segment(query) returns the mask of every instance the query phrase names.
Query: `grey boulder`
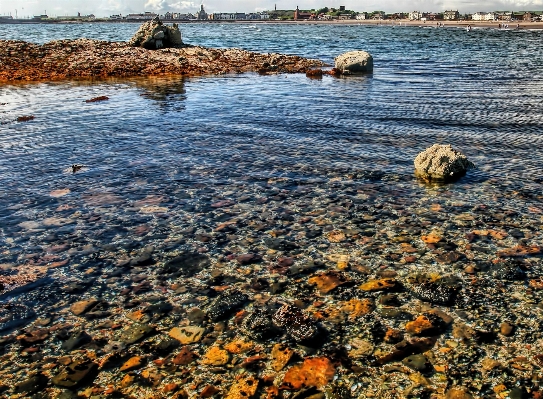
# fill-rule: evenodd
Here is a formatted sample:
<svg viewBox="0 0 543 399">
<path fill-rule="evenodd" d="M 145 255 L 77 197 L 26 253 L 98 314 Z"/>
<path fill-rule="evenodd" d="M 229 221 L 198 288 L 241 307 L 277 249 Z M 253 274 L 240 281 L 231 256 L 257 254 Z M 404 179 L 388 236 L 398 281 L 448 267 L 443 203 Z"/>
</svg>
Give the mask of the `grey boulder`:
<svg viewBox="0 0 543 399">
<path fill-rule="evenodd" d="M 335 68 L 339 70 L 344 74 L 359 73 L 369 73 L 373 71 L 373 58 L 368 52 L 362 51 L 351 51 L 340 55 L 335 58 Z"/>
<path fill-rule="evenodd" d="M 464 175 L 470 169 L 474 168 L 474 164 L 468 160 L 466 156 L 460 152 L 453 149 L 451 145 L 445 145 L 435 144 L 418 154 L 414 161 L 415 171 L 416 175 L 428 181 L 441 181 L 445 182 L 454 180 Z"/>
<path fill-rule="evenodd" d="M 130 46 L 137 47 L 142 47 L 151 50 L 163 48 L 183 47 L 183 43 L 181 33 L 177 24 L 174 23 L 171 27 L 163 24 L 157 16 L 153 20 L 143 23 L 133 37 L 128 43 Z"/>
</svg>

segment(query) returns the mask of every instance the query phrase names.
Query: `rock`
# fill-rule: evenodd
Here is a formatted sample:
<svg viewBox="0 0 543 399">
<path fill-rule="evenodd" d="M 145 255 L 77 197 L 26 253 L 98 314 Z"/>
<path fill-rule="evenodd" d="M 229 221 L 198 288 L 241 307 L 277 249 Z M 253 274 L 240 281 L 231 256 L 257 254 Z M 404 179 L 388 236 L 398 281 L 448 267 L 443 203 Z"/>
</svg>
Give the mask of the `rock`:
<svg viewBox="0 0 543 399">
<path fill-rule="evenodd" d="M 185 253 L 170 260 L 165 263 L 161 273 L 173 274 L 175 276 L 182 276 L 191 277 L 198 273 L 209 266 L 210 262 L 209 258 L 205 255 L 197 253 Z"/>
<path fill-rule="evenodd" d="M 406 323 L 406 329 L 408 333 L 415 335 L 431 335 L 441 333 L 446 326 L 445 322 L 439 316 L 434 313 L 427 312 L 417 317 L 414 321 Z"/>
<path fill-rule="evenodd" d="M 230 316 L 236 311 L 243 307 L 248 300 L 248 296 L 238 291 L 225 291 L 218 296 L 213 302 L 210 307 L 207 313 L 212 321 L 218 321 L 226 319 Z"/>
<path fill-rule="evenodd" d="M 349 356 L 353 358 L 358 358 L 371 355 L 373 353 L 374 347 L 369 341 L 357 338 L 354 338 L 350 343 L 352 348 L 349 352 Z"/>
<path fill-rule="evenodd" d="M 141 356 L 134 356 L 129 359 L 120 367 L 120 371 L 129 371 L 137 369 L 142 367 L 145 363 L 145 359 Z"/>
<path fill-rule="evenodd" d="M 163 25 L 157 15 L 153 20 L 143 23 L 129 42 L 129 45 L 135 47 L 143 47 L 150 50 L 154 50 L 162 48 L 181 47 L 183 44 L 180 30 L 177 24 L 170 26 Z"/>
<path fill-rule="evenodd" d="M 284 344 L 279 343 L 274 345 L 272 349 L 271 355 L 272 359 L 271 365 L 273 369 L 277 372 L 281 371 L 288 363 L 292 357 L 294 353 L 294 351 Z"/>
<path fill-rule="evenodd" d="M 225 399 L 248 399 L 252 398 L 255 394 L 258 388 L 259 380 L 251 376 L 247 376 L 239 379 L 232 385 L 228 393 L 225 397 Z"/>
<path fill-rule="evenodd" d="M 92 340 L 92 337 L 84 331 L 80 331 L 75 333 L 67 340 L 62 344 L 61 348 L 66 351 L 71 351 L 80 347 L 88 343 Z"/>
<path fill-rule="evenodd" d="M 427 369 L 429 365 L 428 359 L 422 354 L 416 354 L 407 357 L 403 359 L 402 363 L 407 366 L 417 371 L 423 371 Z"/>
<path fill-rule="evenodd" d="M 282 328 L 285 328 L 288 334 L 297 341 L 306 341 L 316 337 L 318 334 L 318 329 L 314 321 L 300 309 L 294 306 L 285 303 L 273 316 L 272 319 L 275 325 Z"/>
<path fill-rule="evenodd" d="M 362 51 L 351 51 L 343 54 L 335 58 L 335 68 L 339 70 L 342 74 L 361 73 L 369 73 L 373 71 L 373 58 L 368 52 Z"/>
<path fill-rule="evenodd" d="M 144 324 L 133 324 L 126 329 L 121 332 L 120 337 L 120 341 L 127 345 L 132 344 L 151 334 L 154 330 L 154 328 L 148 325 Z"/>
<path fill-rule="evenodd" d="M 279 334 L 281 332 L 273 324 L 271 315 L 264 309 L 258 308 L 245 317 L 242 323 L 241 330 L 243 333 L 249 337 L 258 339 L 259 340 L 264 340 L 275 335 Z"/>
<path fill-rule="evenodd" d="M 196 353 L 192 352 L 188 346 L 184 346 L 176 356 L 172 359 L 172 363 L 176 365 L 187 365 L 192 363 L 196 360 L 198 356 Z"/>
<path fill-rule="evenodd" d="M 415 171 L 416 175 L 428 181 L 441 181 L 446 182 L 454 180 L 462 176 L 470 169 L 474 168 L 474 164 L 467 159 L 465 155 L 453 149 L 451 145 L 445 145 L 435 144 L 418 154 L 414 161 Z"/>
<path fill-rule="evenodd" d="M 52 379 L 53 384 L 61 387 L 74 388 L 92 380 L 96 377 L 98 365 L 88 360 L 80 360 L 72 363 L 58 374 Z"/>
<path fill-rule="evenodd" d="M 305 359 L 302 365 L 296 365 L 292 367 L 287 371 L 281 384 L 280 389 L 294 390 L 298 390 L 302 388 L 315 387 L 319 388 L 326 385 L 335 375 L 335 369 L 331 361 L 325 357 L 318 357 Z"/>
<path fill-rule="evenodd" d="M 386 278 L 378 280 L 371 280 L 358 287 L 364 291 L 378 291 L 393 290 L 398 288 L 398 284 L 396 280 L 389 278 Z"/>
<path fill-rule="evenodd" d="M 342 285 L 348 282 L 348 278 L 340 272 L 332 270 L 314 276 L 308 279 L 309 284 L 317 285 L 317 288 L 321 294 L 326 294 L 333 290 L 337 287 Z"/>
<path fill-rule="evenodd" d="M 206 365 L 218 366 L 222 366 L 228 363 L 230 359 L 230 355 L 229 355 L 228 351 L 221 349 L 215 345 L 209 349 L 205 354 L 201 362 Z"/>
<path fill-rule="evenodd" d="M 93 308 L 97 303 L 98 305 L 98 300 L 94 298 L 90 298 L 90 299 L 79 301 L 71 305 L 70 310 L 74 315 L 79 316 Z"/>
<path fill-rule="evenodd" d="M 514 331 L 514 326 L 507 322 L 503 322 L 500 326 L 500 333 L 505 336 L 511 336 Z"/>
<path fill-rule="evenodd" d="M 179 341 L 184 345 L 189 344 L 200 341 L 202 337 L 205 330 L 204 328 L 193 326 L 188 326 L 184 327 L 175 327 L 169 332 L 169 336 Z"/>
<path fill-rule="evenodd" d="M 47 386 L 48 380 L 46 376 L 42 374 L 38 374 L 16 384 L 14 388 L 14 393 L 18 394 L 23 393 L 30 395 L 38 392 L 42 390 Z"/>
<path fill-rule="evenodd" d="M 8 331 L 21 326 L 27 324 L 35 318 L 36 314 L 34 310 L 30 307 L 23 304 L 8 303 L 0 304 L 0 332 Z"/>
</svg>

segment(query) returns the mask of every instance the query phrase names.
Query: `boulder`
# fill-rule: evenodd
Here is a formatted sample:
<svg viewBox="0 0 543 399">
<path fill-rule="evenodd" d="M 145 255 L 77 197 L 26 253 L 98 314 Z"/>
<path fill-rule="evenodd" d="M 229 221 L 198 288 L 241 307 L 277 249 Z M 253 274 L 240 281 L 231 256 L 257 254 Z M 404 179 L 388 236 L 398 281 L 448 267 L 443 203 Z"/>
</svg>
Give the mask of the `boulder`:
<svg viewBox="0 0 543 399">
<path fill-rule="evenodd" d="M 371 73 L 373 70 L 373 58 L 368 52 L 362 51 L 351 51 L 343 54 L 335 58 L 335 68 L 339 70 L 344 74 L 359 73 Z"/>
<path fill-rule="evenodd" d="M 128 43 L 130 46 L 137 47 L 143 47 L 147 49 L 152 50 L 163 48 L 180 47 L 183 45 L 181 34 L 178 25 L 174 23 L 171 27 L 163 24 L 157 16 L 153 20 L 143 23 L 136 33 Z"/>
<path fill-rule="evenodd" d="M 441 181 L 445 182 L 454 180 L 464 175 L 470 169 L 474 168 L 474 164 L 467 159 L 465 155 L 460 152 L 453 149 L 451 145 L 445 145 L 435 144 L 416 156 L 414 161 L 415 171 L 416 175 L 428 181 Z"/>
</svg>

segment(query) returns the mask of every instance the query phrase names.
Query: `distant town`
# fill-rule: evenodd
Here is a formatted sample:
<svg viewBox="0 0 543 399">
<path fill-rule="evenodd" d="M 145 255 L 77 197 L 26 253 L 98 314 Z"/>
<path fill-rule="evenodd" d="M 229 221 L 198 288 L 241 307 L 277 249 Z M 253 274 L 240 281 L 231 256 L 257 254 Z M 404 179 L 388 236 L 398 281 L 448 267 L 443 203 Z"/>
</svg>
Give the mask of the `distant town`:
<svg viewBox="0 0 543 399">
<path fill-rule="evenodd" d="M 516 21 L 531 22 L 543 22 L 543 11 L 508 11 L 476 12 L 472 14 L 462 14 L 457 10 L 446 10 L 442 12 L 426 12 L 418 11 L 394 13 L 387 13 L 383 11 L 359 12 L 345 9 L 344 5 L 336 9 L 325 7 L 315 10 L 301 10 L 297 7 L 293 10 L 274 10 L 250 13 L 207 13 L 202 4 L 199 9 L 191 13 L 168 12 L 161 14 L 152 12 L 134 13 L 124 15 L 118 14 L 103 18 L 97 18 L 93 14 L 85 15 L 59 16 L 49 17 L 46 12 L 41 15 L 23 18 L 11 15 L 0 15 L 0 23 L 34 22 L 136 22 L 150 20 L 158 16 L 161 20 L 182 22 L 187 21 L 268 21 L 331 20 L 398 20 L 425 21 Z"/>
</svg>

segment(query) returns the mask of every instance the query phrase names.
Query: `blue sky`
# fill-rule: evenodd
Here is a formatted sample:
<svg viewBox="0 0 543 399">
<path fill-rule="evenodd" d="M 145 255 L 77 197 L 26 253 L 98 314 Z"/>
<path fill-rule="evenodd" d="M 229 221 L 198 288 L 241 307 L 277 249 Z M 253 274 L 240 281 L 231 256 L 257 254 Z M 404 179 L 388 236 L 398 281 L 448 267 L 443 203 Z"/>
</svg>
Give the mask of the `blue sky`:
<svg viewBox="0 0 543 399">
<path fill-rule="evenodd" d="M 426 11 L 439 12 L 448 9 L 457 9 L 462 13 L 481 11 L 510 10 L 543 10 L 543 0 L 482 0 L 478 1 L 466 0 L 408 0 L 401 3 L 395 0 L 248 0 L 204 0 L 203 4 L 207 12 L 249 12 L 271 10 L 276 4 L 278 9 L 294 9 L 297 5 L 302 9 L 320 8 L 325 6 L 334 7 L 345 5 L 347 9 L 358 11 L 367 11 L 382 10 L 386 12 L 411 11 Z M 152 11 L 196 12 L 200 7 L 201 1 L 179 0 L 31 0 L 26 1 L 0 0 L 0 15 L 10 15 L 24 17 L 46 12 L 51 16 L 75 15 L 79 12 L 84 15 L 92 13 L 98 16 L 107 16 L 120 13 L 125 14 L 133 12 Z"/>
</svg>

